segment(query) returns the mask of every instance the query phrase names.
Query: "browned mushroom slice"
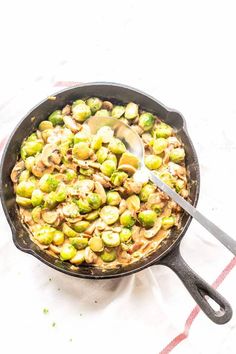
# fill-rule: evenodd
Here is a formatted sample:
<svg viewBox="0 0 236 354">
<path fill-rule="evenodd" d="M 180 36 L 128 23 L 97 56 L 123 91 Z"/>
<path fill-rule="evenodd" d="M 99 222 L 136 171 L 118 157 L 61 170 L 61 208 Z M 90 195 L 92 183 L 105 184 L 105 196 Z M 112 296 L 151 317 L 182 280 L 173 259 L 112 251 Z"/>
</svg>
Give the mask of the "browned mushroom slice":
<svg viewBox="0 0 236 354">
<path fill-rule="evenodd" d="M 141 228 L 138 226 L 134 225 L 132 228 L 132 232 L 131 236 L 133 240 L 133 241 L 138 242 L 136 241 L 140 241 L 141 236 L 140 231 Z"/>
<path fill-rule="evenodd" d="M 131 254 L 138 250 L 139 249 L 140 249 L 144 242 L 144 241 L 141 240 L 136 242 L 129 248 L 128 253 Z"/>
<path fill-rule="evenodd" d="M 25 164 L 23 160 L 22 160 L 18 162 L 17 162 L 13 169 L 11 173 L 11 179 L 13 183 L 17 183 L 18 181 L 18 179 L 22 171 L 24 170 Z"/>
<path fill-rule="evenodd" d="M 161 228 L 162 224 L 162 218 L 158 218 L 155 223 L 153 227 L 147 230 L 144 230 L 143 235 L 145 238 L 149 239 L 153 237 L 158 233 Z"/>
<path fill-rule="evenodd" d="M 100 195 L 103 205 L 106 201 L 106 193 L 104 188 L 100 182 L 95 182 L 95 192 Z"/>
<path fill-rule="evenodd" d="M 143 129 L 138 125 L 131 125 L 131 129 L 134 130 L 137 134 L 141 136 L 143 132 Z"/>
<path fill-rule="evenodd" d="M 50 250 L 56 254 L 60 254 L 62 248 L 58 246 L 51 244 L 50 243 L 49 248 Z"/>
<path fill-rule="evenodd" d="M 43 149 L 42 151 L 41 158 L 42 161 L 45 166 L 48 167 L 52 166 L 53 163 L 58 164 L 61 162 L 61 158 L 59 153 L 59 149 L 57 145 L 53 144 L 46 144 Z"/>
<path fill-rule="evenodd" d="M 101 183 L 102 186 L 106 188 L 110 188 L 111 186 L 110 179 L 107 177 L 103 175 L 99 174 L 94 174 L 93 177 L 94 181 L 96 181 L 100 183 Z"/>
<path fill-rule="evenodd" d="M 80 126 L 82 125 L 78 123 L 70 116 L 64 116 L 63 118 L 66 128 L 70 129 L 73 133 L 76 133 L 80 131 L 82 126 Z"/>
<path fill-rule="evenodd" d="M 121 170 L 125 172 L 130 176 L 131 176 L 136 172 L 136 168 L 131 165 L 127 164 L 121 164 L 123 165 L 119 165 L 118 170 Z"/>
<path fill-rule="evenodd" d="M 111 111 L 113 108 L 113 104 L 109 101 L 103 101 L 102 105 L 102 109 L 107 109 L 105 110 Z"/>
<path fill-rule="evenodd" d="M 57 221 L 58 217 L 58 212 L 54 210 L 53 211 L 49 210 L 43 210 L 41 214 L 42 215 L 42 219 L 48 224 L 53 224 Z"/>
<path fill-rule="evenodd" d="M 98 258 L 96 254 L 92 251 L 90 247 L 86 247 L 84 253 L 86 263 L 91 264 L 91 263 L 95 263 L 96 262 Z"/>
<path fill-rule="evenodd" d="M 67 104 L 62 110 L 62 115 L 66 115 L 64 116 L 70 115 L 71 111 L 71 106 Z"/>
<path fill-rule="evenodd" d="M 176 148 L 181 146 L 181 142 L 174 136 L 171 136 L 167 138 L 168 145 L 172 145 L 175 149 Z"/>
<path fill-rule="evenodd" d="M 145 134 L 141 134 L 143 135 L 141 136 L 144 143 L 148 145 L 149 145 L 153 138 L 152 138 L 151 134 L 147 133 L 143 133 Z"/>
<path fill-rule="evenodd" d="M 137 182 L 130 180 L 126 180 L 124 183 L 124 187 L 126 191 L 129 195 L 132 194 L 139 194 L 142 188 L 142 184 L 141 182 Z"/>
<path fill-rule="evenodd" d="M 122 199 L 119 205 L 119 214 L 121 215 L 127 208 L 126 200 L 124 199 Z"/>
</svg>

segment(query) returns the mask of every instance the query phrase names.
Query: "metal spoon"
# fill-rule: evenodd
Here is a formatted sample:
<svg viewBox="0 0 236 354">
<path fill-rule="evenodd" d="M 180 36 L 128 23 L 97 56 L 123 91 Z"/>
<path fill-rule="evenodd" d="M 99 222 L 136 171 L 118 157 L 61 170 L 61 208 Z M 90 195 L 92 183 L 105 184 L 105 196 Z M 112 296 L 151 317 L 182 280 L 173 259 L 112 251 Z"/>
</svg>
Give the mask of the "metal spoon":
<svg viewBox="0 0 236 354">
<path fill-rule="evenodd" d="M 236 256 L 236 241 L 233 239 L 202 214 L 194 207 L 171 188 L 166 184 L 151 171 L 147 169 L 144 163 L 144 147 L 141 139 L 138 134 L 122 121 L 111 117 L 99 117 L 93 116 L 86 121 L 86 122 L 90 128 L 92 134 L 94 134 L 102 127 L 107 126 L 111 127 L 116 137 L 123 141 L 128 151 L 132 153 L 140 159 L 140 165 L 139 170 L 135 173 L 134 178 L 135 179 L 143 182 L 149 179 L 160 189 L 166 193 L 169 197 L 179 205 L 190 215 L 195 219 L 216 238 L 229 250 Z"/>
</svg>

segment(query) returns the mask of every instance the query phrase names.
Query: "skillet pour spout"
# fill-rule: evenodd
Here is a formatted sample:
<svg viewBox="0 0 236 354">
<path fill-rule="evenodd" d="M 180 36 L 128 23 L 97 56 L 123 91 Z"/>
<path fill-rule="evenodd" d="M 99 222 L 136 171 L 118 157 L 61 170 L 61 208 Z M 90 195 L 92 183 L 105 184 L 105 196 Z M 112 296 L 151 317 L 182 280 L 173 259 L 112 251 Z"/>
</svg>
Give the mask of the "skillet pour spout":
<svg viewBox="0 0 236 354">
<path fill-rule="evenodd" d="M 139 90 L 121 84 L 100 82 L 97 83 L 88 83 L 68 88 L 54 94 L 55 100 L 46 99 L 38 104 L 27 113 L 15 128 L 8 141 L 2 156 L 0 176 L 1 201 L 6 217 L 11 228 L 13 241 L 17 248 L 27 253 L 31 254 L 42 262 L 59 271 L 75 277 L 93 279 L 104 279 L 120 277 L 132 274 L 154 265 L 162 264 L 172 269 L 182 281 L 194 299 L 208 317 L 217 324 L 222 324 L 228 322 L 232 316 L 232 310 L 228 302 L 214 289 L 203 280 L 193 271 L 189 267 L 182 258 L 179 252 L 179 245 L 187 230 L 192 218 L 184 212 L 181 221 L 181 228 L 174 230 L 168 238 L 163 241 L 159 249 L 138 261 L 124 267 L 118 267 L 104 271 L 98 267 L 86 266 L 80 266 L 78 270 L 72 268 L 69 263 L 60 261 L 41 250 L 30 238 L 27 228 L 23 225 L 16 205 L 13 185 L 10 178 L 11 171 L 19 156 L 20 147 L 23 140 L 32 133 L 43 120 L 53 111 L 61 108 L 79 98 L 90 97 L 98 97 L 111 101 L 116 104 L 134 101 L 143 109 L 154 113 L 165 122 L 173 127 L 185 146 L 186 156 L 186 165 L 188 172 L 190 184 L 190 201 L 196 207 L 199 195 L 200 179 L 198 159 L 193 145 L 186 128 L 185 120 L 179 112 L 169 109 L 154 98 Z M 220 306 L 220 311 L 215 311 L 208 301 L 209 296 Z"/>
</svg>

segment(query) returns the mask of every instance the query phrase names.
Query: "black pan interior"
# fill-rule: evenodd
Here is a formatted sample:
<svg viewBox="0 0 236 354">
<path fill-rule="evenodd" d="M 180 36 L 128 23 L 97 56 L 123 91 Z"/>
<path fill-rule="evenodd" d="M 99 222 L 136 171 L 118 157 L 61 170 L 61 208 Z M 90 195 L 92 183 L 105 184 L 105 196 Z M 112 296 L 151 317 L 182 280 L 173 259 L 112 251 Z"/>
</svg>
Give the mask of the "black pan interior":
<svg viewBox="0 0 236 354">
<path fill-rule="evenodd" d="M 178 230 L 173 230 L 170 237 L 164 241 L 159 249 L 145 258 L 125 267 L 103 271 L 97 268 L 89 266 L 80 266 L 79 270 L 71 269 L 71 264 L 61 262 L 53 257 L 40 250 L 30 239 L 27 229 L 22 224 L 18 214 L 13 187 L 10 177 L 11 171 L 18 157 L 22 140 L 35 130 L 39 123 L 46 118 L 53 110 L 62 108 L 65 104 L 70 103 L 76 99 L 94 96 L 110 100 L 116 103 L 134 101 L 140 105 L 145 110 L 155 113 L 164 121 L 173 126 L 185 145 L 186 153 L 186 163 L 189 175 L 190 183 L 190 197 L 192 204 L 196 205 L 198 199 L 200 179 L 199 170 L 199 166 L 195 150 L 186 129 L 186 125 L 183 117 L 180 113 L 168 109 L 163 105 L 152 97 L 138 90 L 122 85 L 110 83 L 89 83 L 67 89 L 55 94 L 56 100 L 47 99 L 43 101 L 35 107 L 23 118 L 14 131 L 8 141 L 2 157 L 0 186 L 1 190 L 1 199 L 5 213 L 12 230 L 13 240 L 16 246 L 23 251 L 31 254 L 50 266 L 63 272 L 73 276 L 89 278 L 106 278 L 117 277 L 133 273 L 155 263 L 174 247 L 176 243 L 180 241 L 186 231 L 191 220 L 190 216 L 184 213 L 182 219 L 182 227 Z"/>
</svg>

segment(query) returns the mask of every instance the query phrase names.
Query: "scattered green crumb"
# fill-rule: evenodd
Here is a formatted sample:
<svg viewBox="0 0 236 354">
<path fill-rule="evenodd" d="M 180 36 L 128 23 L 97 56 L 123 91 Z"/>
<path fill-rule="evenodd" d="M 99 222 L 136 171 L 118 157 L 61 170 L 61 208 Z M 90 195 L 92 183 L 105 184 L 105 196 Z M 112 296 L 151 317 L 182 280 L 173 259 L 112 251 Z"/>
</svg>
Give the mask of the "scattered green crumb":
<svg viewBox="0 0 236 354">
<path fill-rule="evenodd" d="M 48 314 L 49 310 L 46 308 L 44 308 L 43 311 L 44 314 Z"/>
<path fill-rule="evenodd" d="M 56 323 L 54 321 L 52 324 L 52 327 L 55 327 L 56 325 Z"/>
</svg>

